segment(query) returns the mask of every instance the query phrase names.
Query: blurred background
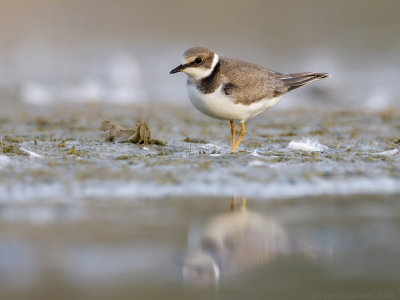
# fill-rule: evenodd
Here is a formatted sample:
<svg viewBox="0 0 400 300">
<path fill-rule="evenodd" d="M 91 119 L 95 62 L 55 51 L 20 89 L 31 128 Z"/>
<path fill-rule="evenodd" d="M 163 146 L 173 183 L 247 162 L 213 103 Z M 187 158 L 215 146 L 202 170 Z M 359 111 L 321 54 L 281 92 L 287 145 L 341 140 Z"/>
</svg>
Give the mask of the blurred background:
<svg viewBox="0 0 400 300">
<path fill-rule="evenodd" d="M 297 92 L 294 101 L 283 101 L 276 108 L 292 108 L 310 102 L 315 106 L 334 109 L 356 109 L 379 110 L 399 107 L 398 94 L 400 40 L 398 32 L 400 3 L 395 0 L 377 1 L 373 0 L 331 1 L 309 0 L 297 1 L 216 1 L 156 0 L 138 1 L 118 0 L 113 1 L 99 0 L 1 0 L 0 23 L 0 87 L 3 97 L 37 105 L 43 105 L 56 102 L 90 102 L 137 103 L 157 101 L 187 105 L 184 75 L 170 76 L 168 71 L 179 64 L 183 51 L 192 46 L 201 45 L 213 49 L 221 55 L 237 57 L 283 72 L 319 71 L 332 73 L 333 79 Z"/>
</svg>

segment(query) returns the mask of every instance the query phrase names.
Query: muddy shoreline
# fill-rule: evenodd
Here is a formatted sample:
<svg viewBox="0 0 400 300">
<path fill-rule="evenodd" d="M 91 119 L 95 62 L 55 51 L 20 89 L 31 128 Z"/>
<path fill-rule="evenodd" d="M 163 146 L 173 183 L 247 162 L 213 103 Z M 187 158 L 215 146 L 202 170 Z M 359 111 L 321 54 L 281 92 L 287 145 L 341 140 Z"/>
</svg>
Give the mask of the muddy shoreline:
<svg viewBox="0 0 400 300">
<path fill-rule="evenodd" d="M 8 199 L 91 197 L 154 197 L 195 195 L 206 196 L 229 196 L 239 194 L 259 198 L 280 198 L 311 195 L 336 194 L 391 194 L 400 192 L 399 115 L 394 112 L 371 113 L 339 112 L 270 111 L 249 122 L 247 134 L 237 154 L 231 154 L 229 147 L 229 124 L 202 116 L 191 108 L 183 108 L 166 111 L 149 108 L 85 106 L 79 109 L 51 108 L 34 111 L 22 110 L 14 116 L 0 116 L 1 154 L 7 156 L 8 164 L 0 169 L 2 202 Z M 98 129 L 105 119 L 133 129 L 139 120 L 145 120 L 153 137 L 165 142 L 166 146 L 125 144 L 105 141 L 104 132 Z M 301 143 L 307 146 L 320 145 L 321 150 L 315 151 L 290 146 Z"/>
</svg>

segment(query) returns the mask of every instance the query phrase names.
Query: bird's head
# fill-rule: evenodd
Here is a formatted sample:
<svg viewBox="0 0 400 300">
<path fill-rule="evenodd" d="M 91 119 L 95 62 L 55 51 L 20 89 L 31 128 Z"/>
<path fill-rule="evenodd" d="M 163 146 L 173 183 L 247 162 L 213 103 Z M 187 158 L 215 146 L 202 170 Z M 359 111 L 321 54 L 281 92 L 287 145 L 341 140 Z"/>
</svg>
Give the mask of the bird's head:
<svg viewBox="0 0 400 300">
<path fill-rule="evenodd" d="M 183 55 L 182 64 L 170 71 L 170 75 L 179 72 L 183 72 L 193 79 L 198 80 L 208 77 L 212 72 L 215 66 L 219 60 L 218 55 L 213 51 L 203 47 L 194 47 L 185 51 Z"/>
</svg>

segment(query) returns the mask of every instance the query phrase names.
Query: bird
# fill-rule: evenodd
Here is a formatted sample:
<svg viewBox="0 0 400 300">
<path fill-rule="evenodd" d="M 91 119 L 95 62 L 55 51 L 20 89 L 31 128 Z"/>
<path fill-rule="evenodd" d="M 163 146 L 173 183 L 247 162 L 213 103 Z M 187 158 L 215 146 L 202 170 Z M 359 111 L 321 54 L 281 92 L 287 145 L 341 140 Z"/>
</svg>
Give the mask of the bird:
<svg viewBox="0 0 400 300">
<path fill-rule="evenodd" d="M 277 104 L 283 95 L 290 91 L 315 81 L 331 77 L 328 73 L 305 72 L 301 73 L 281 73 L 235 58 L 220 56 L 212 50 L 204 47 L 192 47 L 184 52 L 181 64 L 171 70 L 170 74 L 182 72 L 188 76 L 187 85 L 188 96 L 193 105 L 201 112 L 207 116 L 221 120 L 228 120 L 231 126 L 232 146 L 232 154 L 236 151 L 246 132 L 245 122 Z M 240 133 L 236 140 L 236 128 L 235 121 L 240 123 Z"/>
</svg>

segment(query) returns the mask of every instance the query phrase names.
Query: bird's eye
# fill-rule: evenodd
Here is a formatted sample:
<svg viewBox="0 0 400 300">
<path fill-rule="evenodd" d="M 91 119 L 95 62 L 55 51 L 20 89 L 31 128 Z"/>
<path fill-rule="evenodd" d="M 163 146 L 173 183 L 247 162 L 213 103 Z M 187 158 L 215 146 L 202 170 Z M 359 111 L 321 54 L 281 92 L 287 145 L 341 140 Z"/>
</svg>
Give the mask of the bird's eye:
<svg viewBox="0 0 400 300">
<path fill-rule="evenodd" d="M 195 61 L 196 64 L 201 64 L 203 61 L 203 59 L 201 58 L 196 58 Z"/>
</svg>

